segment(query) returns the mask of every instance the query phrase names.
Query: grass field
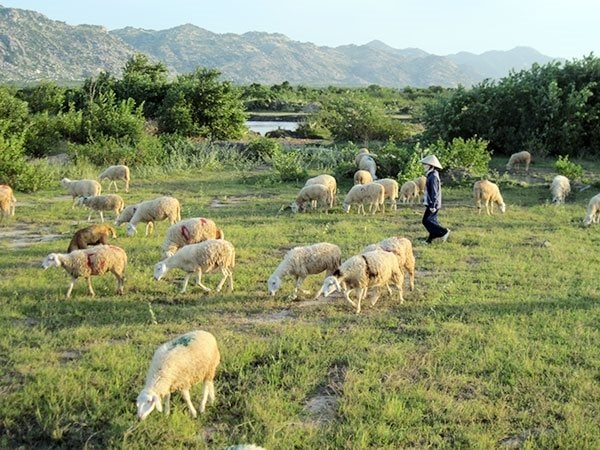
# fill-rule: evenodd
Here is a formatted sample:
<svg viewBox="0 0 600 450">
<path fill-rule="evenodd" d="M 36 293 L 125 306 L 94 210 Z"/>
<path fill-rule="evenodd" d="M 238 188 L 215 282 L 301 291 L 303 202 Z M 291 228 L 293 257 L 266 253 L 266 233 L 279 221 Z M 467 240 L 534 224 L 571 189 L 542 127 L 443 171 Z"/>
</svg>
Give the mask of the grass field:
<svg viewBox="0 0 600 450">
<path fill-rule="evenodd" d="M 113 243 L 126 249 L 129 259 L 124 296 L 115 296 L 116 281 L 110 274 L 92 279 L 97 296 L 89 298 L 83 279 L 76 283 L 71 300 L 65 300 L 69 277 L 62 269 L 41 270 L 41 260 L 50 252 L 65 251 L 73 232 L 86 225 L 87 210 L 72 208 L 63 188 L 27 195 L 18 193 L 17 215 L 0 226 L 0 448 L 183 448 L 218 449 L 239 443 L 253 443 L 270 449 L 528 448 L 600 449 L 600 380 L 599 227 L 581 227 L 587 201 L 598 192 L 596 188 L 575 193 L 564 206 L 549 205 L 550 164 L 537 163 L 532 170 L 537 177 L 503 178 L 502 189 L 507 207 L 506 215 L 476 215 L 470 187 L 444 187 L 444 207 L 439 221 L 453 230 L 449 242 L 425 245 L 415 240 L 424 235 L 421 206 L 400 206 L 398 211 L 366 217 L 342 213 L 339 203 L 351 180 L 340 180 L 337 208 L 331 213 L 279 214 L 280 207 L 291 202 L 301 184 L 269 182 L 269 169 L 246 172 L 223 170 L 168 173 L 134 169 L 131 192 L 123 195 L 127 204 L 169 193 L 181 200 L 183 218 L 201 216 L 214 219 L 237 249 L 234 293 L 206 294 L 191 284 L 185 294 L 178 293 L 183 273 L 173 270 L 160 283 L 151 278 L 167 223 L 158 222 L 154 236 L 128 238 L 122 227 Z M 417 264 L 416 291 L 405 290 L 405 304 L 387 296 L 357 316 L 342 298 L 286 300 L 293 287 L 288 279 L 275 297 L 267 296 L 266 279 L 292 246 L 327 241 L 340 245 L 345 259 L 371 243 L 396 234 L 413 239 Z M 173 395 L 170 417 L 154 411 L 144 423 L 136 420 L 135 398 L 141 389 L 155 347 L 181 333 L 199 328 L 212 332 L 219 342 L 222 358 L 215 382 L 216 403 L 197 419 L 192 419 L 180 395 Z M 310 276 L 303 287 L 315 292 L 323 276 Z M 221 274 L 208 274 L 202 281 L 215 287 Z M 192 400 L 199 405 L 201 387 L 192 389 Z M 589 164 L 585 169 L 598 173 L 600 167 Z"/>
</svg>

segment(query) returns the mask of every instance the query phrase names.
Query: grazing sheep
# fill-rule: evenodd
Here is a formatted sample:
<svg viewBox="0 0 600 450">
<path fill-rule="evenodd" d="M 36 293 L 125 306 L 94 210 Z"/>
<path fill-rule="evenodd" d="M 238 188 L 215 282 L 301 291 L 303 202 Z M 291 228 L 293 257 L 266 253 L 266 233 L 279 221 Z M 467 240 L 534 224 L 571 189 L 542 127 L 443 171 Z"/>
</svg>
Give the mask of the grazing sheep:
<svg viewBox="0 0 600 450">
<path fill-rule="evenodd" d="M 418 194 L 419 196 L 424 194 L 425 193 L 426 185 L 426 178 L 425 176 L 421 176 L 412 180 L 416 185 L 418 189 Z"/>
<path fill-rule="evenodd" d="M 397 181 L 393 179 L 389 178 L 379 179 L 373 182 L 379 184 L 384 187 L 384 199 L 390 199 L 390 206 L 391 210 L 397 210 L 397 203 L 399 191 L 399 185 Z"/>
<path fill-rule="evenodd" d="M 71 281 L 65 298 L 69 298 L 75 282 L 80 277 L 84 277 L 87 282 L 89 294 L 94 296 L 95 294 L 91 284 L 91 276 L 101 275 L 109 271 L 113 273 L 117 280 L 117 294 L 122 295 L 123 293 L 124 272 L 127 264 L 127 256 L 125 252 L 122 248 L 111 245 L 101 245 L 81 250 L 75 250 L 70 253 L 51 253 L 42 261 L 42 266 L 45 270 L 51 267 L 63 267 L 71 276 Z"/>
<path fill-rule="evenodd" d="M 585 218 L 584 219 L 584 226 L 588 226 L 593 223 L 595 224 L 600 222 L 600 194 L 598 194 L 591 198 L 588 204 Z"/>
<path fill-rule="evenodd" d="M 380 206 L 383 214 L 385 211 L 385 206 L 384 202 L 385 196 L 385 191 L 383 185 L 374 183 L 375 182 L 362 185 L 356 185 L 352 187 L 346 196 L 343 203 L 343 209 L 347 214 L 349 212 L 352 204 L 358 204 L 357 211 L 359 214 L 362 208 L 363 214 L 366 214 L 364 207 L 364 203 L 369 203 L 369 212 L 376 213 Z"/>
<path fill-rule="evenodd" d="M 216 240 L 208 240 L 195 244 L 186 245 L 173 255 L 156 264 L 154 268 L 154 278 L 159 281 L 169 269 L 178 268 L 186 272 L 180 293 L 184 293 L 190 277 L 193 273 L 197 273 L 197 285 L 201 287 L 206 293 L 212 290 L 201 283 L 201 277 L 203 272 L 207 273 L 215 270 L 220 269 L 223 276 L 215 291 L 219 292 L 227 279 L 229 279 L 229 291 L 233 291 L 233 285 L 232 270 L 235 265 L 235 251 L 234 247 L 230 242 L 223 239 Z"/>
<path fill-rule="evenodd" d="M 125 192 L 129 192 L 130 175 L 130 171 L 127 165 L 113 165 L 104 170 L 99 176 L 99 180 L 102 181 L 105 179 L 109 179 L 110 181 L 108 188 L 109 193 L 112 185 L 114 184 L 115 188 L 115 192 L 118 192 L 118 189 L 116 181 L 121 180 L 125 182 Z"/>
<path fill-rule="evenodd" d="M 16 199 L 14 196 L 13 191 L 11 187 L 7 185 L 0 185 L 0 212 L 2 216 L 14 216 L 15 211 Z"/>
<path fill-rule="evenodd" d="M 359 170 L 364 170 L 370 173 L 371 176 L 373 180 L 377 180 L 376 171 L 376 163 L 374 159 L 370 156 L 366 155 L 361 158 L 359 163 L 358 166 Z"/>
<path fill-rule="evenodd" d="M 68 247 L 67 253 L 70 253 L 75 250 L 86 249 L 90 245 L 108 244 L 108 237 L 116 238 L 116 234 L 114 228 L 106 224 L 94 224 L 92 225 L 77 231 L 72 238 Z"/>
<path fill-rule="evenodd" d="M 398 259 L 393 253 L 381 250 L 376 250 L 353 256 L 347 260 L 330 276 L 326 277 L 321 288 L 325 297 L 336 291 L 342 291 L 345 298 L 352 306 L 356 307 L 356 314 L 360 313 L 362 300 L 366 297 L 368 289 L 374 287 L 386 286 L 391 294 L 388 284 L 393 283 L 399 290 L 400 304 L 404 301 L 402 293 L 404 277 L 402 269 L 398 266 Z M 379 288 L 371 298 L 371 306 L 375 305 L 380 295 Z M 356 302 L 352 301 L 349 296 L 350 292 L 355 289 L 359 289 Z"/>
<path fill-rule="evenodd" d="M 165 240 L 162 246 L 163 258 L 171 257 L 181 248 L 187 245 L 201 242 L 210 239 L 224 239 L 224 234 L 222 230 L 216 226 L 215 222 L 209 219 L 199 217 L 182 220 L 170 226 L 167 230 Z"/>
<path fill-rule="evenodd" d="M 329 206 L 330 208 L 334 206 L 337 189 L 337 183 L 335 178 L 330 175 L 324 174 L 309 179 L 306 181 L 305 186 L 317 184 L 324 185 L 329 189 L 330 193 L 330 202 Z M 316 202 L 313 206 L 313 209 L 317 207 Z"/>
<path fill-rule="evenodd" d="M 143 222 L 147 223 L 146 230 L 146 237 L 148 234 L 148 229 L 154 230 L 154 222 L 162 220 L 169 219 L 171 224 L 181 220 L 180 211 L 180 203 L 176 198 L 169 196 L 164 196 L 151 200 L 142 202 L 136 205 L 134 213 L 127 225 L 127 235 L 132 236 L 137 233 L 136 226 L 139 222 Z"/>
<path fill-rule="evenodd" d="M 531 162 L 531 154 L 527 151 L 520 151 L 522 152 L 515 153 L 511 155 L 508 162 L 506 166 L 506 171 L 512 171 L 515 165 L 524 165 L 525 169 L 525 172 L 528 172 L 528 169 Z"/>
<path fill-rule="evenodd" d="M 213 404 L 215 399 L 214 385 L 213 381 L 220 361 L 220 354 L 215 337 L 207 331 L 197 330 L 179 336 L 160 346 L 155 352 L 148 370 L 144 387 L 138 396 L 136 402 L 138 419 L 143 420 L 155 409 L 163 413 L 163 398 L 165 415 L 170 413 L 170 396 L 172 392 L 180 391 L 193 417 L 197 418 L 197 412 L 191 401 L 190 394 L 190 388 L 199 382 L 203 382 L 203 388 L 200 412 L 204 413 L 208 398 Z"/>
<path fill-rule="evenodd" d="M 370 154 L 369 150 L 366 148 L 360 148 L 355 158 L 355 163 L 357 167 L 358 167 L 363 156 Z"/>
<path fill-rule="evenodd" d="M 551 183 L 550 190 L 553 198 L 552 201 L 557 204 L 564 203 L 566 198 L 570 193 L 571 189 L 569 180 L 567 177 L 560 175 L 556 175 Z"/>
<path fill-rule="evenodd" d="M 292 276 L 295 280 L 295 287 L 291 299 L 296 299 L 300 288 L 305 279 L 309 275 L 314 275 L 326 271 L 326 276 L 330 275 L 338 268 L 341 263 L 341 251 L 338 246 L 330 243 L 323 242 L 311 245 L 295 247 L 288 251 L 282 261 L 268 279 L 268 290 L 270 295 L 274 296 L 281 286 L 282 279 L 287 275 Z M 316 299 L 322 294 L 321 290 L 313 297 Z"/>
<path fill-rule="evenodd" d="M 294 213 L 301 211 L 306 211 L 308 202 L 310 204 L 312 209 L 315 209 L 314 204 L 318 205 L 319 203 L 324 206 L 327 212 L 329 206 L 332 202 L 331 190 L 328 187 L 321 184 L 313 184 L 311 185 L 305 186 L 300 190 L 294 203 L 291 204 L 291 208 Z"/>
<path fill-rule="evenodd" d="M 85 206 L 91 209 L 87 220 L 90 222 L 93 211 L 98 211 L 102 222 L 104 222 L 103 211 L 113 211 L 117 218 L 124 207 L 124 202 L 121 196 L 114 194 L 107 194 L 109 195 L 90 196 L 80 197 L 78 203 L 81 206 Z"/>
<path fill-rule="evenodd" d="M 371 183 L 373 180 L 373 178 L 369 172 L 364 170 L 359 170 L 355 172 L 353 179 L 354 179 L 354 185 Z"/>
<path fill-rule="evenodd" d="M 415 258 L 412 243 L 409 239 L 401 237 L 392 237 L 383 240 L 375 244 L 370 245 L 365 248 L 362 253 L 379 249 L 395 254 L 398 259 L 399 267 L 404 270 L 409 274 L 409 279 L 410 291 L 414 290 L 415 264 Z"/>
<path fill-rule="evenodd" d="M 71 180 L 67 178 L 64 178 L 59 181 L 67 190 L 69 194 L 73 197 L 73 201 L 72 208 L 74 208 L 76 201 L 78 197 L 89 196 L 96 196 L 101 194 L 101 185 L 98 181 L 94 180 L 87 179 L 77 180 Z"/>
<path fill-rule="evenodd" d="M 497 185 L 487 180 L 481 180 L 474 183 L 474 198 L 478 209 L 478 213 L 481 213 L 482 205 L 482 201 L 485 205 L 487 214 L 490 215 L 490 208 L 493 215 L 494 204 L 498 205 L 502 213 L 505 213 L 506 207 L 499 189 Z"/>
<path fill-rule="evenodd" d="M 418 200 L 419 196 L 419 188 L 414 181 L 407 181 L 401 186 L 400 191 L 400 198 L 404 204 L 408 203 L 413 204 L 415 200 Z"/>
</svg>

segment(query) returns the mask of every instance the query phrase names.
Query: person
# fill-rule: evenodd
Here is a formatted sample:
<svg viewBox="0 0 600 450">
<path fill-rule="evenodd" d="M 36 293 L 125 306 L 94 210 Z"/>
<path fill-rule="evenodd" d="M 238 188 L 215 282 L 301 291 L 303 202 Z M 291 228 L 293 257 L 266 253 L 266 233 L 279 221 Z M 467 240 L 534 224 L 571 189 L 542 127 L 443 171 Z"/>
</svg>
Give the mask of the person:
<svg viewBox="0 0 600 450">
<path fill-rule="evenodd" d="M 438 171 L 443 169 L 438 159 L 435 155 L 429 155 L 423 158 L 419 161 L 424 165 L 424 169 L 426 173 L 426 187 L 424 197 L 424 205 L 426 206 L 422 221 L 429 234 L 425 241 L 430 244 L 435 238 L 440 238 L 445 242 L 449 238 L 450 230 L 441 226 L 438 221 L 438 213 L 442 205 L 442 196 L 440 179 Z"/>
</svg>

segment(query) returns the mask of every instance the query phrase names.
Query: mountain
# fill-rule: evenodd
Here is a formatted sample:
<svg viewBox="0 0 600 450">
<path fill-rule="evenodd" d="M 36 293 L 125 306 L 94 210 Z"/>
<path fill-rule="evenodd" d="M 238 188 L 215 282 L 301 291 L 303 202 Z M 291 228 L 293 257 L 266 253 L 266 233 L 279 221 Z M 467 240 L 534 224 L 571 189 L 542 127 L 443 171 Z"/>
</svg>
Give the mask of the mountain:
<svg viewBox="0 0 600 450">
<path fill-rule="evenodd" d="M 219 70 L 223 78 L 238 84 L 260 83 L 270 85 L 285 82 L 314 86 L 364 86 L 373 84 L 400 88 L 408 86 L 414 87 L 472 85 L 486 78 L 496 79 L 507 75 L 511 69 L 519 70 L 529 68 L 533 62 L 544 64 L 554 59 L 529 48 L 519 47 L 509 51 L 492 51 L 479 55 L 465 52 L 444 56 L 433 55 L 416 48 L 395 49 L 380 41 L 372 41 L 364 45 L 346 45 L 337 47 L 317 46 L 312 43 L 294 41 L 279 33 L 250 32 L 242 34 L 217 34 L 191 24 L 186 24 L 165 30 L 147 30 L 131 27 L 110 31 L 101 26 L 89 25 L 70 26 L 63 22 L 50 20 L 38 12 L 0 7 L 0 82 L 21 83 L 47 79 L 63 82 L 79 82 L 102 71 L 107 71 L 118 76 L 128 59 L 140 51 L 155 60 L 164 62 L 173 74 L 188 73 L 200 66 Z"/>
</svg>

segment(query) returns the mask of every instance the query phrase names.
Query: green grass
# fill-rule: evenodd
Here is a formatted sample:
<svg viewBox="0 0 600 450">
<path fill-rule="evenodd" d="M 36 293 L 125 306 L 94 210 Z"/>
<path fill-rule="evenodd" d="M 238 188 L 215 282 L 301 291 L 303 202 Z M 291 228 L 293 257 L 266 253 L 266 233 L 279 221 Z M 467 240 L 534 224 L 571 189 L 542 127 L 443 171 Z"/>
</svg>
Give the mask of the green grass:
<svg viewBox="0 0 600 450">
<path fill-rule="evenodd" d="M 506 215 L 477 216 L 469 186 L 444 189 L 445 206 L 439 220 L 453 230 L 449 242 L 426 246 L 415 241 L 417 272 L 415 292 L 406 291 L 404 305 L 384 295 L 374 308 L 366 305 L 359 316 L 340 298 L 291 302 L 285 299 L 293 287 L 288 279 L 276 297 L 267 296 L 266 281 L 289 247 L 328 240 L 341 246 L 345 259 L 369 244 L 397 234 L 413 239 L 424 236 L 421 206 L 401 206 L 396 213 L 362 217 L 337 210 L 295 215 L 278 210 L 293 199 L 300 184 L 273 184 L 268 170 L 243 173 L 237 171 L 161 173 L 157 171 L 134 172 L 131 192 L 123 195 L 127 204 L 165 194 L 175 195 L 182 203 L 182 217 L 203 216 L 215 220 L 236 247 L 235 292 L 205 295 L 191 284 L 185 294 L 178 293 L 183 273 L 173 270 L 160 283 L 151 278 L 167 223 L 159 222 L 154 236 L 127 238 L 123 227 L 114 243 L 126 249 L 129 259 L 124 297 L 115 296 L 116 283 L 112 275 L 92 278 L 97 297 L 89 298 L 83 279 L 76 283 L 71 300 L 65 299 L 69 276 L 61 269 L 41 270 L 41 260 L 50 252 L 65 251 L 72 234 L 83 225 L 88 211 L 73 208 L 61 187 L 32 195 L 18 194 L 17 216 L 0 226 L 0 448 L 183 448 L 216 449 L 239 443 L 256 443 L 269 449 L 528 448 L 600 448 L 600 312 L 598 287 L 600 227 L 582 228 L 587 200 L 596 193 L 593 189 L 576 193 L 563 206 L 548 205 L 552 163 L 540 161 L 531 168 L 539 182 L 529 182 L 523 175 L 499 180 L 507 205 Z M 216 335 L 223 356 L 215 382 L 217 401 L 194 421 L 179 395 L 173 395 L 171 416 L 153 412 L 145 422 L 136 421 L 135 402 L 155 348 L 176 335 L 199 327 Z M 322 280 L 322 275 L 307 278 L 304 288 L 314 292 Z M 14 231 L 29 233 L 23 245 L 15 245 Z M 203 281 L 214 287 L 221 275 L 208 274 Z M 192 401 L 199 404 L 201 388 L 192 389 Z M 346 193 L 352 181 L 343 180 L 339 192 Z M 58 240 L 38 241 L 43 235 L 58 235 Z M 586 165 L 588 176 L 600 168 Z"/>
</svg>

